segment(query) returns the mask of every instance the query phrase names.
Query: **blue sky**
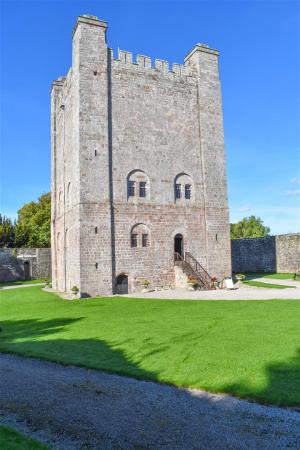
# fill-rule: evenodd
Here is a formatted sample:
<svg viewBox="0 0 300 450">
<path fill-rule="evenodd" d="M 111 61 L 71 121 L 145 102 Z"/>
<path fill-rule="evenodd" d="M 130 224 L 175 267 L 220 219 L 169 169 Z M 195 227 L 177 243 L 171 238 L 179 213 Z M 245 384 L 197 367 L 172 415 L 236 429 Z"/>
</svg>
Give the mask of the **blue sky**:
<svg viewBox="0 0 300 450">
<path fill-rule="evenodd" d="M 108 46 L 118 48 L 180 63 L 195 43 L 202 42 L 219 49 L 222 87 L 229 193 L 230 216 L 232 223 L 251 214 L 259 215 L 274 233 L 297 232 L 300 228 L 300 41 L 300 2 L 286 0 L 282 1 L 122 1 L 98 2 L 80 1 L 1 1 L 1 9 L 1 199 L 0 211 L 9 217 L 15 217 L 18 209 L 26 202 L 31 201 L 50 189 L 50 86 L 52 80 L 67 73 L 71 62 L 71 43 L 72 29 L 78 15 L 88 13 L 108 21 Z"/>
</svg>

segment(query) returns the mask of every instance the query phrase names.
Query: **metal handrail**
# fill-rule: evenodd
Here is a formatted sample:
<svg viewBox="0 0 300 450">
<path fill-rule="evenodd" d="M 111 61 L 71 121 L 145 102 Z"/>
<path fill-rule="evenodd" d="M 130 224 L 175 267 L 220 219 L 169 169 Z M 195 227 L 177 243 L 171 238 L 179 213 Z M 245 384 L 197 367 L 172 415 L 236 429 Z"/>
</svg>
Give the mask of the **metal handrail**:
<svg viewBox="0 0 300 450">
<path fill-rule="evenodd" d="M 202 285 L 211 289 L 215 289 L 213 284 L 212 279 L 208 273 L 205 270 L 190 253 L 186 252 L 185 253 L 184 257 L 180 254 L 178 252 L 174 252 L 174 262 L 183 262 L 190 270 Z M 190 258 L 195 264 L 196 262 L 196 271 L 193 267 L 187 260 L 187 258 Z M 198 268 L 198 267 L 205 273 L 201 274 L 197 272 Z"/>
<path fill-rule="evenodd" d="M 180 253 L 176 252 L 174 252 L 174 262 L 180 261 L 184 261 L 184 259 L 181 255 Z"/>
<path fill-rule="evenodd" d="M 199 282 L 201 286 L 211 288 L 212 286 L 202 276 L 197 272 L 195 270 L 188 261 L 177 252 L 174 252 L 174 262 L 182 262 L 186 266 L 190 269 L 189 270 Z"/>
<path fill-rule="evenodd" d="M 204 268 L 193 256 L 190 252 L 185 252 L 185 261 L 187 257 L 193 260 L 196 265 L 196 270 L 198 270 L 198 266 L 201 270 L 201 271 L 205 273 L 208 279 L 212 282 L 212 278 L 209 274 Z"/>
</svg>

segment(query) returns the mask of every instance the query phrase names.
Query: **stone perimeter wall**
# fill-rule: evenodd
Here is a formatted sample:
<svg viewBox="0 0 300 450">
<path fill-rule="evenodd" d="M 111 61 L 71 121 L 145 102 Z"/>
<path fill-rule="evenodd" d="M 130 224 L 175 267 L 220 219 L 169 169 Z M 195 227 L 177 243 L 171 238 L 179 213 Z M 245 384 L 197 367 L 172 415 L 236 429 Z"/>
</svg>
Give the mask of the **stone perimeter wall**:
<svg viewBox="0 0 300 450">
<path fill-rule="evenodd" d="M 9 281 L 22 280 L 25 278 L 24 263 L 28 262 L 29 277 L 33 279 L 46 278 L 51 278 L 51 248 L 2 248 L 0 251 L 0 282 Z"/>
<path fill-rule="evenodd" d="M 269 236 L 262 238 L 231 240 L 232 262 L 232 269 L 234 273 L 255 272 L 293 272 L 300 269 L 300 233 L 292 234 Z"/>
</svg>

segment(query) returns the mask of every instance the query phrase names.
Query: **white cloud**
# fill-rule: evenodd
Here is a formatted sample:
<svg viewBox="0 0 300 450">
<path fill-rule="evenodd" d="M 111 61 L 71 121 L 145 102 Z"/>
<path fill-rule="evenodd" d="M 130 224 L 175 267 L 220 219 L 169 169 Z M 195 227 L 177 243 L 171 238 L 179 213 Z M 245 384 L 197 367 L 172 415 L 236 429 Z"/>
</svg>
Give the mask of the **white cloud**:
<svg viewBox="0 0 300 450">
<path fill-rule="evenodd" d="M 294 189 L 290 190 L 288 190 L 283 194 L 287 197 L 291 197 L 298 196 L 300 195 L 300 189 Z"/>
<path fill-rule="evenodd" d="M 300 178 L 296 177 L 291 178 L 289 181 L 291 184 L 296 184 L 300 185 Z"/>
<path fill-rule="evenodd" d="M 247 212 L 251 210 L 251 207 L 249 205 L 245 205 L 237 209 L 237 211 L 242 212 Z"/>
</svg>

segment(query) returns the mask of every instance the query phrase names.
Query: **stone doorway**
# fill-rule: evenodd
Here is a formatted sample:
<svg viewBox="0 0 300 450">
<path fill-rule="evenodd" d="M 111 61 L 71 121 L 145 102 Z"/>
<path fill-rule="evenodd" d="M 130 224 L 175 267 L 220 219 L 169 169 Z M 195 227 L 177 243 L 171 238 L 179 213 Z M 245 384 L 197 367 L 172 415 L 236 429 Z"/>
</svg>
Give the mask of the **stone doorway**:
<svg viewBox="0 0 300 450">
<path fill-rule="evenodd" d="M 182 234 L 176 234 L 174 238 L 174 252 L 179 254 L 179 255 L 183 257 L 184 256 L 183 243 L 183 238 Z"/>
<path fill-rule="evenodd" d="M 116 283 L 116 294 L 121 295 L 128 294 L 128 276 L 125 274 L 122 274 L 118 275 Z"/>
<path fill-rule="evenodd" d="M 25 261 L 24 264 L 24 276 L 25 280 L 29 280 L 31 279 L 30 272 L 30 263 L 29 261 Z"/>
</svg>

